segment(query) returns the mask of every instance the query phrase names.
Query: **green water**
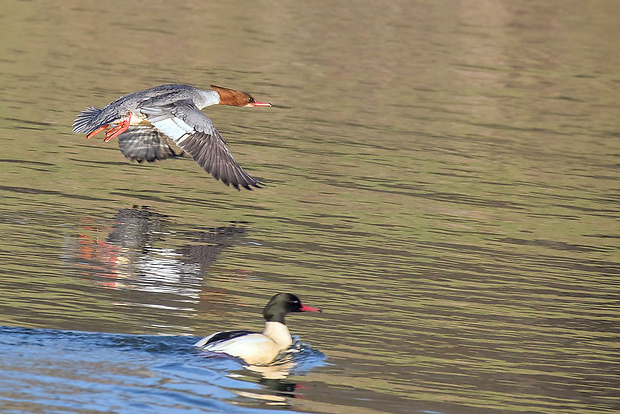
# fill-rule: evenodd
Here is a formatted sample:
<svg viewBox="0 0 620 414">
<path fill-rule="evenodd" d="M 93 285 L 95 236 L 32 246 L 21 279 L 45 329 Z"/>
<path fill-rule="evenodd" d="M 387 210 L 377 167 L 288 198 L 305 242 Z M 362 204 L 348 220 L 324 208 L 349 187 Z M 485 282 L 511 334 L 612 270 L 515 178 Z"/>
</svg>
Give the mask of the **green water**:
<svg viewBox="0 0 620 414">
<path fill-rule="evenodd" d="M 301 377 L 305 398 L 287 401 L 291 409 L 312 412 L 505 412 L 576 413 L 611 412 L 620 408 L 618 345 L 619 204 L 618 7 L 615 2 L 428 2 L 188 3 L 178 7 L 166 2 L 131 8 L 123 2 L 10 3 L 3 5 L 0 126 L 4 146 L 0 161 L 0 285 L 2 325 L 144 334 L 201 335 L 221 329 L 261 329 L 260 309 L 274 292 L 289 291 L 325 311 L 323 315 L 296 315 L 287 321 L 292 331 L 327 355 L 329 364 Z M 89 105 L 101 106 L 124 94 L 163 83 L 189 83 L 206 89 L 210 83 L 244 90 L 275 107 L 258 109 L 215 107 L 206 110 L 243 168 L 268 184 L 262 190 L 238 192 L 210 179 L 189 157 L 142 166 L 125 160 L 114 144 L 71 134 L 74 115 Z"/>
</svg>

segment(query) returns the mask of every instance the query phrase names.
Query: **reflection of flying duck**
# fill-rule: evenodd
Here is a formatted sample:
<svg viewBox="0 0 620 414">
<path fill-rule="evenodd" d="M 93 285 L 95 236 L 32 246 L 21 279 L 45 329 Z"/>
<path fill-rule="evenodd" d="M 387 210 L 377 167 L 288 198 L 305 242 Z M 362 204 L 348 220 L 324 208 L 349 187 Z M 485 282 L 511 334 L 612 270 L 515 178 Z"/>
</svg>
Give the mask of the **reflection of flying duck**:
<svg viewBox="0 0 620 414">
<path fill-rule="evenodd" d="M 112 230 L 106 239 L 107 243 L 128 249 L 138 253 L 148 253 L 153 250 L 153 244 L 172 234 L 167 228 L 169 227 L 168 216 L 154 212 L 145 207 L 134 206 L 133 208 L 121 209 L 117 214 L 112 225 Z M 187 244 L 170 251 L 182 255 L 186 263 L 197 263 L 206 268 L 213 263 L 224 249 L 238 242 L 239 237 L 247 231 L 243 228 L 234 226 L 209 228 L 202 231 L 182 232 L 177 231 L 173 233 L 182 235 L 179 239 L 191 241 L 193 244 Z"/>
<path fill-rule="evenodd" d="M 219 260 L 223 251 L 241 243 L 248 230 L 234 224 L 224 227 L 200 227 L 187 231 L 187 225 L 177 225 L 169 216 L 155 212 L 145 206 L 120 209 L 103 229 L 89 221 L 81 226 L 76 243 L 66 244 L 66 257 L 73 262 L 94 285 L 121 291 L 115 297 L 114 304 L 172 309 L 178 311 L 171 313 L 169 322 L 178 315 L 185 317 L 188 311 L 194 312 L 204 290 L 203 281 L 208 275 L 208 268 Z M 210 292 L 217 294 L 219 290 L 210 288 Z"/>
<path fill-rule="evenodd" d="M 190 240 L 193 244 L 187 244 L 180 247 L 176 252 L 182 254 L 186 263 L 198 263 L 201 267 L 205 268 L 214 262 L 224 249 L 240 242 L 240 240 L 247 231 L 242 227 L 238 227 L 234 226 L 211 228 L 207 230 L 203 231 L 188 232 L 183 239 Z"/>
<path fill-rule="evenodd" d="M 83 230 L 78 237 L 79 249 L 67 255 L 76 257 L 78 267 L 87 268 L 87 273 L 103 277 L 103 281 L 95 281 L 107 287 L 131 289 L 137 291 L 169 293 L 173 292 L 197 300 L 201 289 L 201 283 L 211 265 L 219 259 L 222 252 L 228 248 L 241 243 L 247 229 L 234 225 L 223 227 L 201 228 L 191 231 L 184 230 L 185 226 L 177 226 L 165 215 L 152 211 L 147 207 L 134 207 L 119 210 L 111 223 L 107 237 L 102 242 L 99 230 L 86 225 L 79 227 Z M 144 299 L 148 304 L 155 300 L 156 296 L 150 295 Z"/>
<path fill-rule="evenodd" d="M 286 314 L 293 312 L 318 312 L 322 310 L 303 305 L 296 295 L 281 293 L 272 297 L 263 310 L 263 315 L 266 320 L 264 332 L 256 333 L 249 331 L 231 331 L 215 333 L 197 342 L 194 346 L 199 347 L 206 351 L 218 353 L 223 353 L 240 358 L 250 365 L 265 365 L 276 359 L 280 352 L 291 346 L 293 342 L 290 332 L 284 321 Z"/>
<path fill-rule="evenodd" d="M 112 225 L 112 230 L 109 234 L 106 240 L 109 243 L 121 247 L 139 251 L 143 250 L 154 242 L 158 240 L 163 232 L 163 225 L 168 216 L 151 211 L 147 207 L 139 208 L 135 205 L 133 208 L 121 209 L 117 214 Z"/>
<path fill-rule="evenodd" d="M 107 105 L 102 109 L 90 107 L 80 113 L 73 123 L 73 133 L 86 134 L 90 138 L 105 129 L 106 142 L 118 136 L 120 150 L 128 158 L 139 162 L 160 160 L 177 156 L 166 140 L 168 138 L 185 151 L 208 173 L 212 174 L 215 179 L 221 179 L 224 184 L 231 185 L 237 189 L 241 186 L 249 190 L 253 187 L 260 187 L 260 183 L 241 168 L 228 149 L 224 141 L 210 119 L 201 112 L 202 108 L 215 104 L 246 107 L 272 106 L 271 104 L 258 102 L 249 94 L 235 90 L 211 85 L 213 90 L 205 91 L 186 85 L 162 85 L 123 96 Z M 106 130 L 111 124 L 117 124 L 110 129 Z"/>
</svg>

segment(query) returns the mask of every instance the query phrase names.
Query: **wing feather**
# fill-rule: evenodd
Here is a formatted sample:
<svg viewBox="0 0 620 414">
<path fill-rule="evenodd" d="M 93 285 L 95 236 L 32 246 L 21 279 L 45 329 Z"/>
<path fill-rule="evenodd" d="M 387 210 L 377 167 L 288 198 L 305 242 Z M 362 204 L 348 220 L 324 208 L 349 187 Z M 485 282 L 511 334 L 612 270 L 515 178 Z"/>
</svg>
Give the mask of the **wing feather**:
<svg viewBox="0 0 620 414">
<path fill-rule="evenodd" d="M 228 149 L 223 139 L 209 118 L 205 116 L 191 100 L 181 100 L 162 106 L 140 108 L 141 112 L 155 128 L 173 140 L 177 145 L 190 154 L 195 161 L 208 173 L 212 175 L 216 180 L 221 179 L 224 184 L 231 185 L 237 189 L 241 186 L 249 190 L 253 187 L 260 188 L 260 182 L 248 174 L 236 161 Z"/>
<path fill-rule="evenodd" d="M 129 159 L 140 162 L 146 161 L 151 162 L 164 159 L 177 157 L 181 155 L 176 153 L 170 146 L 167 141 L 166 136 L 155 128 L 149 125 L 132 126 L 125 132 L 118 137 L 119 150 Z"/>
</svg>

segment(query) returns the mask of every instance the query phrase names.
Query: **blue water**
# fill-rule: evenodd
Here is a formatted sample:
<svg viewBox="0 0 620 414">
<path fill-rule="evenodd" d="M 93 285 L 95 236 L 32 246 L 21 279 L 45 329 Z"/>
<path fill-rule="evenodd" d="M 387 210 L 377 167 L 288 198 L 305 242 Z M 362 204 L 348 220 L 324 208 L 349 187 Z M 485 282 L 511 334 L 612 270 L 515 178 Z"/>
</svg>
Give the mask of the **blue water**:
<svg viewBox="0 0 620 414">
<path fill-rule="evenodd" d="M 295 383 L 290 378 L 278 379 L 266 379 L 255 373 L 247 371 L 239 360 L 206 354 L 193 348 L 196 337 L 132 335 L 8 327 L 1 327 L 0 332 L 0 405 L 3 413 L 47 412 L 52 413 L 112 412 L 119 413 L 163 413 L 235 412 L 246 413 L 277 412 L 286 407 L 286 400 L 300 396 Z M 323 365 L 325 357 L 319 352 L 304 345 L 300 352 L 293 354 L 294 367 L 289 375 L 298 376 L 317 366 Z"/>
</svg>

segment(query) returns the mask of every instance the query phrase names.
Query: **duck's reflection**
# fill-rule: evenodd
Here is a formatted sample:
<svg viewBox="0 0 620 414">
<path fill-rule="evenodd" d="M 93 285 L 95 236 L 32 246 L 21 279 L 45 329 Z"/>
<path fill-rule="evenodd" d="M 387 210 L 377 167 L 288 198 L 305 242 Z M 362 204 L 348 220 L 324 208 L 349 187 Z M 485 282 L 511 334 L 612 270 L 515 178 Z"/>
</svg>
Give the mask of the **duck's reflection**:
<svg viewBox="0 0 620 414">
<path fill-rule="evenodd" d="M 302 376 L 325 364 L 326 355 L 314 349 L 308 344 L 295 337 L 295 343 L 273 363 L 264 366 L 250 365 L 245 365 L 243 369 L 259 376 L 258 383 L 265 387 L 259 392 L 251 392 L 247 390 L 234 390 L 238 395 L 263 401 L 270 404 L 285 405 L 290 405 L 292 399 L 303 398 L 305 386 L 293 381 L 289 376 Z M 234 376 L 245 377 L 250 375 L 244 374 L 238 374 Z M 256 381 L 256 378 L 246 378 L 251 381 Z"/>
<path fill-rule="evenodd" d="M 242 242 L 246 229 L 234 225 L 223 227 L 207 228 L 196 231 L 179 230 L 168 216 L 152 211 L 147 207 L 135 207 L 120 210 L 108 224 L 82 223 L 79 227 L 77 251 L 73 254 L 69 253 L 68 257 L 75 257 L 75 262 L 85 277 L 102 286 L 113 288 L 177 294 L 197 301 L 200 291 L 203 278 L 207 270 L 225 249 Z"/>
<path fill-rule="evenodd" d="M 297 365 L 289 358 L 287 361 L 269 366 L 259 366 L 251 365 L 243 367 L 252 372 L 258 373 L 260 376 L 259 383 L 264 386 L 264 390 L 260 393 L 256 392 L 250 392 L 246 390 L 235 390 L 236 393 L 241 396 L 268 402 L 273 404 L 286 405 L 288 399 L 301 397 L 300 391 L 304 387 L 300 387 L 297 383 L 287 379 L 291 370 Z"/>
<path fill-rule="evenodd" d="M 106 239 L 107 243 L 138 252 L 147 252 L 149 247 L 152 247 L 154 242 L 162 239 L 162 234 L 166 233 L 165 229 L 168 216 L 151 211 L 146 207 L 141 208 L 134 206 L 133 208 L 121 209 L 114 218 L 111 226 L 111 230 Z"/>
</svg>

